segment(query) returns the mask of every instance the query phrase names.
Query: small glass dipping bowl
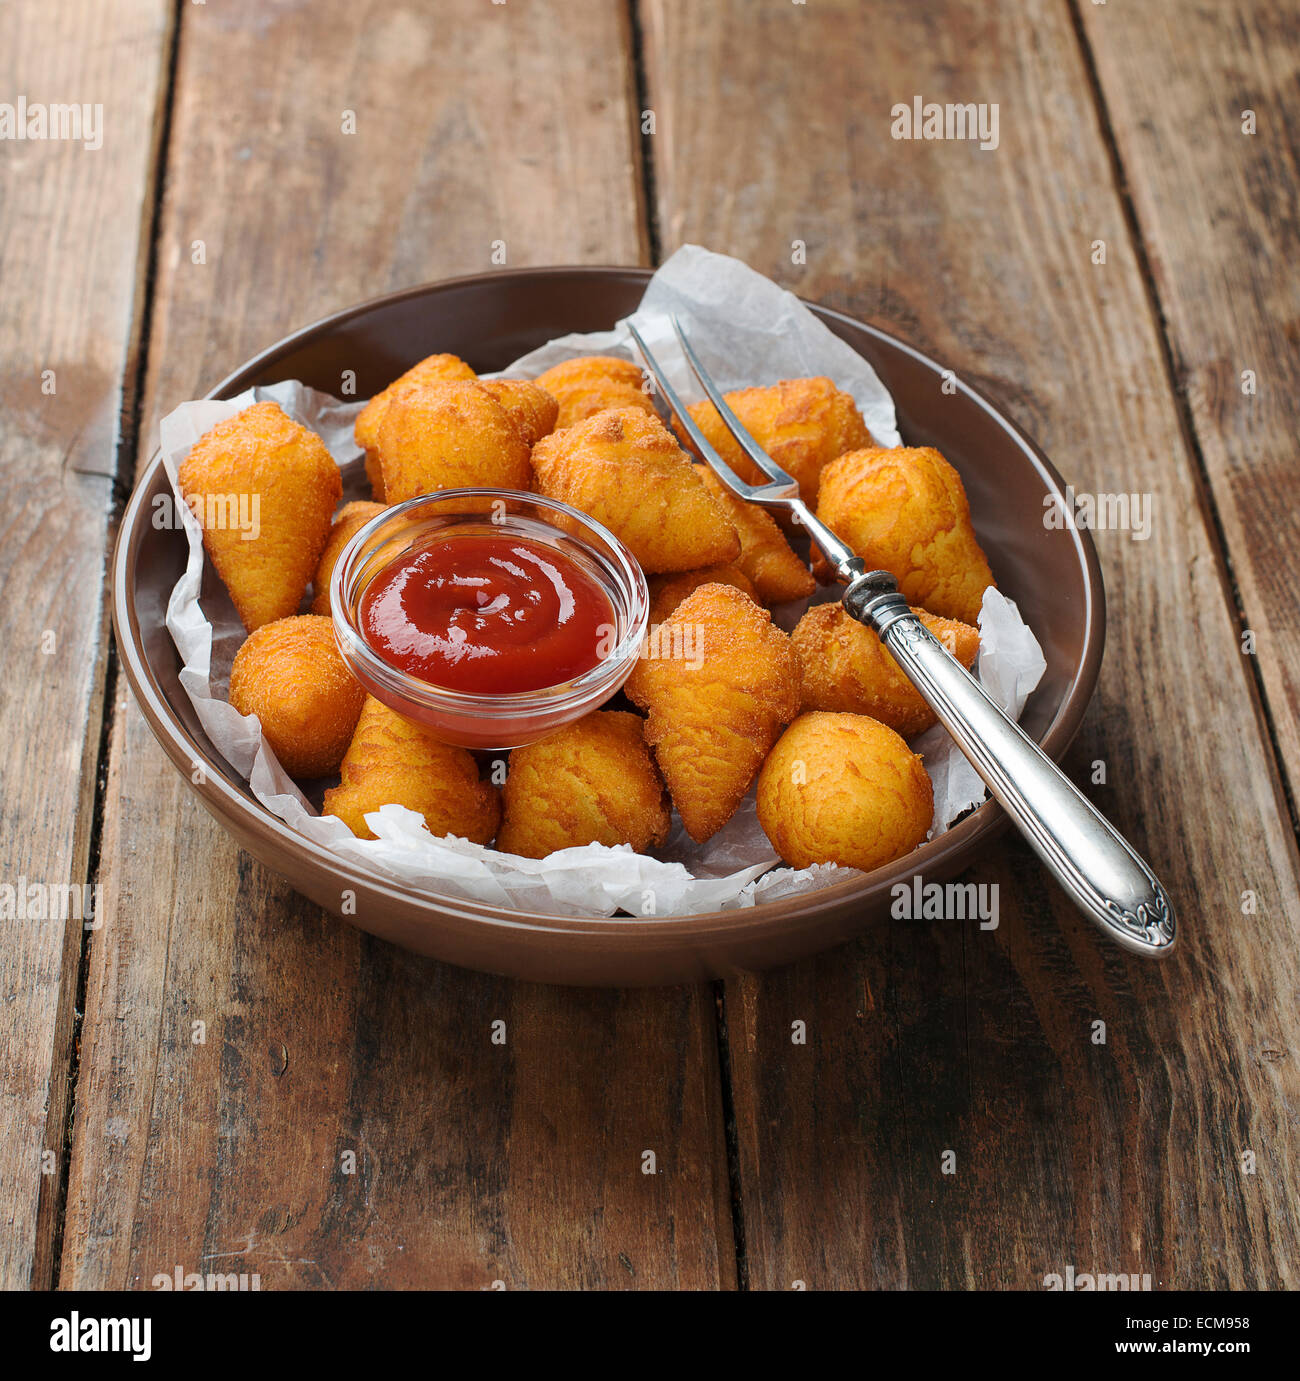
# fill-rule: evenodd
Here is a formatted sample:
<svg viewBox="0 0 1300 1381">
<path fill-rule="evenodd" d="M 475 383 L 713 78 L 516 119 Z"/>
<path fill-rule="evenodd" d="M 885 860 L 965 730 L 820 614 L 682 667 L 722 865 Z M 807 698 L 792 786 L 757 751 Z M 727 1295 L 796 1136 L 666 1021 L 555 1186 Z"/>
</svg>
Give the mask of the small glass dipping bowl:
<svg viewBox="0 0 1300 1381">
<path fill-rule="evenodd" d="M 592 519 L 561 502 L 511 489 L 454 489 L 409 500 L 378 514 L 354 534 L 333 568 L 329 593 L 336 640 L 346 664 L 368 692 L 408 719 L 423 724 L 441 741 L 474 749 L 506 749 L 533 742 L 596 709 L 620 689 L 634 668 L 646 630 L 649 604 L 647 581 L 636 559 L 614 535 Z M 614 617 L 610 654 L 591 669 L 558 685 L 516 693 L 471 693 L 444 688 L 414 676 L 382 659 L 365 639 L 360 622 L 361 599 L 372 580 L 417 541 L 452 530 L 523 537 L 555 549 L 582 567 L 608 597 Z"/>
</svg>

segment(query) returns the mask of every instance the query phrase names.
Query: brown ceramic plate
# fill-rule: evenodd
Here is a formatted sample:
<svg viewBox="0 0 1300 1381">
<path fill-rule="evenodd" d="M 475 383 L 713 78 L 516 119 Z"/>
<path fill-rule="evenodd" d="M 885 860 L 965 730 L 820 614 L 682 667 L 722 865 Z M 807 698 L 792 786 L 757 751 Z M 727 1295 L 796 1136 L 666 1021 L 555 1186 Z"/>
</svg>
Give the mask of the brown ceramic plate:
<svg viewBox="0 0 1300 1381">
<path fill-rule="evenodd" d="M 269 814 L 209 742 L 178 681 L 179 657 L 165 626 L 166 602 L 187 558 L 184 534 L 152 526 L 153 498 L 168 491 L 165 470 L 156 454 L 127 507 L 113 561 L 113 617 L 122 665 L 153 732 L 210 813 L 254 856 L 322 906 L 339 914 L 345 893 L 355 894 L 354 924 L 394 943 L 455 964 L 539 981 L 620 985 L 691 981 L 784 963 L 844 941 L 888 914 L 892 885 L 920 873 L 937 882 L 960 872 L 1007 822 L 1001 808 L 989 802 L 938 839 L 889 867 L 804 896 L 737 910 L 677 918 L 606 919 L 510 912 L 385 882 L 346 865 Z M 1104 641 L 1104 595 L 1096 554 L 1087 533 L 1044 527 L 1044 496 L 1065 491 L 1062 480 L 1030 440 L 988 400 L 961 382 L 945 395 L 940 365 L 884 333 L 824 308 L 812 308 L 829 327 L 870 361 L 894 396 L 905 442 L 936 445 L 963 475 L 979 536 L 1002 589 L 1015 600 L 1044 647 L 1047 673 L 1028 703 L 1022 725 L 1057 760 L 1078 728 L 1097 679 Z M 358 370 L 358 397 L 368 397 L 429 352 L 454 351 L 482 372 L 497 369 L 558 334 L 606 329 L 636 308 L 649 274 L 636 268 L 559 268 L 495 272 L 407 290 L 334 315 L 290 336 L 241 367 L 212 391 L 214 399 L 290 378 L 336 394 L 344 370 Z M 195 761 L 205 764 L 205 781 L 193 784 Z"/>
</svg>

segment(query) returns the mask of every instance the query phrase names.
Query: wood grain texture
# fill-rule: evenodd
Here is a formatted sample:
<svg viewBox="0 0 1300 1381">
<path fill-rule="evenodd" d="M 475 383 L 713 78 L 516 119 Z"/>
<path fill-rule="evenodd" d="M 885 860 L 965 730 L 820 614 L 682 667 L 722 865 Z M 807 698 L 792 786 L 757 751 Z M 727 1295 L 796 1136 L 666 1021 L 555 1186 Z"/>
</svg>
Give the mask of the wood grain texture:
<svg viewBox="0 0 1300 1381">
<path fill-rule="evenodd" d="M 1007 6 L 823 1 L 805 6 L 648 0 L 642 9 L 658 209 L 665 254 L 686 239 L 736 254 L 796 291 L 885 326 L 987 389 L 1035 436 L 1078 490 L 1151 494 L 1154 527 L 1145 542 L 1122 530 L 1096 533 L 1109 597 L 1108 652 L 1096 700 L 1066 767 L 1079 782 L 1101 761 L 1108 778 L 1089 793 L 1157 868 L 1182 912 L 1183 946 L 1160 966 L 1108 948 L 1064 902 L 1023 844 L 1001 844 L 965 880 L 999 887 L 999 928 L 949 921 L 898 921 L 814 962 L 728 986 L 726 1010 L 740 1161 L 746 1274 L 753 1287 L 1040 1287 L 1049 1272 L 1150 1273 L 1154 1288 L 1296 1285 L 1300 1233 L 1292 1207 L 1300 1144 L 1295 1118 L 1299 1043 L 1296 849 L 1185 439 L 1069 6 L 1061 0 Z M 891 106 L 923 101 L 999 103 L 1000 146 L 892 140 Z M 808 1045 L 791 1044 L 792 1022 L 808 1022 Z M 1258 896 L 1258 915 L 1242 915 L 1245 892 Z M 1107 263 L 1093 264 L 1095 240 L 1107 241 Z"/>
<path fill-rule="evenodd" d="M 1300 544 L 1300 471 L 1296 428 L 1300 412 L 1300 224 L 1300 135 L 1294 115 L 1300 72 L 1300 14 L 1295 5 L 1163 2 L 1139 6 L 1079 7 L 1165 320 L 1179 388 L 1186 401 L 1258 663 L 1279 747 L 1294 792 L 1300 780 L 1300 624 L 1294 585 L 1295 554 Z"/>
<path fill-rule="evenodd" d="M 64 1149 L 78 969 L 82 944 L 82 886 L 89 881 L 92 807 L 101 729 L 107 622 L 103 590 L 120 411 L 134 388 L 143 213 L 151 186 L 156 109 L 165 61 L 171 6 L 162 0 L 51 5 L 17 0 L 0 8 L 0 91 L 6 104 L 91 106 L 79 138 L 0 140 L 0 278 L 6 292 L 0 341 L 0 589 L 0 642 L 5 654 L 5 687 L 0 702 L 0 883 L 11 889 L 77 887 L 75 913 L 62 892 L 44 894 L 61 919 L 0 921 L 0 1242 L 0 1289 L 50 1284 L 58 1189 L 66 1169 Z"/>
<path fill-rule="evenodd" d="M 626 993 L 534 988 L 442 967 L 366 938 L 312 906 L 241 854 L 195 805 L 131 706 L 115 711 L 103 844 L 107 923 L 93 945 L 62 1279 L 70 1285 L 147 1287 L 158 1272 L 259 1273 L 264 1286 L 728 1286 L 734 1279 L 712 996 L 707 988 Z M 605 3 L 401 6 L 241 2 L 185 9 L 147 396 L 152 420 L 294 326 L 390 287 L 491 267 L 492 241 L 505 241 L 509 263 L 643 259 L 626 15 Z M 357 134 L 340 134 L 343 110 L 355 111 Z M 206 265 L 192 263 L 193 240 L 206 241 Z M 644 1151 L 655 1151 L 658 1174 L 642 1174 Z M 491 1042 L 496 1020 L 505 1021 L 506 1045 Z"/>
</svg>

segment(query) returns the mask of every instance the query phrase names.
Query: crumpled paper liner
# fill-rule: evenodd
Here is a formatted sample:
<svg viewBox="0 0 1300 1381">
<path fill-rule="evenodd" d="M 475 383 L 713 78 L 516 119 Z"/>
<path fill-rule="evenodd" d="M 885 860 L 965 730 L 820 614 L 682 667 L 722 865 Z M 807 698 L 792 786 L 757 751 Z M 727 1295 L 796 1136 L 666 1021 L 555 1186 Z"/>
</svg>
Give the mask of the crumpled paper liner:
<svg viewBox="0 0 1300 1381">
<path fill-rule="evenodd" d="M 229 401 L 186 401 L 162 420 L 160 445 L 189 547 L 187 568 L 170 595 L 166 623 L 183 660 L 180 679 L 210 740 L 268 810 L 302 834 L 353 865 L 413 888 L 482 902 L 503 909 L 606 917 L 620 910 L 640 916 L 681 915 L 742 907 L 818 889 L 857 874 L 857 870 L 822 864 L 801 871 L 782 867 L 758 823 L 752 791 L 729 823 L 703 846 L 693 842 L 678 823 L 656 858 L 594 844 L 531 861 L 455 838 L 434 839 L 417 813 L 393 803 L 366 817 L 378 839 L 360 840 L 338 819 L 317 813 L 324 783 L 298 785 L 281 769 L 254 716 L 242 716 L 225 701 L 231 662 L 245 635 L 228 595 L 203 554 L 201 527 L 181 499 L 176 475 L 192 443 L 213 426 L 256 401 L 270 400 L 320 435 L 341 468 L 345 500 L 370 497 L 360 452 L 353 441 L 352 424 L 363 403 L 337 399 L 290 381 L 248 391 Z M 787 292 L 736 260 L 686 245 L 658 269 L 633 320 L 687 402 L 702 396 L 680 357 L 666 312 L 679 315 L 704 363 L 724 390 L 823 373 L 854 396 L 872 434 L 881 444 L 900 445 L 892 400 L 872 368 Z M 981 649 L 976 671 L 982 685 L 1016 719 L 1046 667 L 1040 648 L 1012 601 L 990 589 L 980 617 Z M 985 796 L 984 786 L 945 731 L 937 726 L 915 741 L 935 786 L 935 837 Z M 585 354 L 612 354 L 639 360 L 623 322 L 613 331 L 559 338 L 519 359 L 502 374 L 530 378 L 562 360 Z M 778 609 L 777 623 L 791 629 L 806 605 Z M 821 590 L 813 600 L 836 598 L 834 590 Z"/>
</svg>

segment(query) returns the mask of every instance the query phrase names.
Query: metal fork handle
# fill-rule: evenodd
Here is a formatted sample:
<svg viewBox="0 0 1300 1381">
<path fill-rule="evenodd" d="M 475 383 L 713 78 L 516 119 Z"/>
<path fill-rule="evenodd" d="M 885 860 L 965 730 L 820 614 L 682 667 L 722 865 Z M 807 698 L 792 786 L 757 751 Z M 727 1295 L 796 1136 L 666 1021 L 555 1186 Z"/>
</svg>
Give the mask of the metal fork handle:
<svg viewBox="0 0 1300 1381">
<path fill-rule="evenodd" d="M 851 616 L 874 630 L 1040 858 L 1083 912 L 1111 939 L 1131 952 L 1159 958 L 1169 953 L 1175 944 L 1176 922 L 1167 894 L 1149 866 L 1035 743 L 1004 712 L 912 612 L 887 572 L 865 572 L 859 560 L 842 600 Z"/>
</svg>

